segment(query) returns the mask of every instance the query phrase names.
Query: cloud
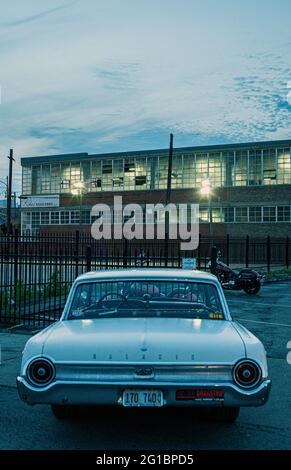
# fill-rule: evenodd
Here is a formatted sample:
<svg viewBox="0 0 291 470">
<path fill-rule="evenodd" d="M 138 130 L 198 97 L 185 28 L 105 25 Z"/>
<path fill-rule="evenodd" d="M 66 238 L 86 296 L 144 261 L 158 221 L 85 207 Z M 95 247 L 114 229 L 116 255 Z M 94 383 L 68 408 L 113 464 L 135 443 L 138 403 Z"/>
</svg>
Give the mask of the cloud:
<svg viewBox="0 0 291 470">
<path fill-rule="evenodd" d="M 23 17 L 19 19 L 11 21 L 4 22 L 0 22 L 0 27 L 14 27 L 24 25 L 41 19 L 47 17 L 47 16 L 55 13 L 70 7 L 74 4 L 78 2 L 80 0 L 74 0 L 72 2 L 49 9 L 29 16 Z"/>
<path fill-rule="evenodd" d="M 175 132 L 175 146 L 182 146 L 262 140 L 290 137 L 291 88 L 290 49 L 290 32 L 286 13 L 280 21 L 280 34 L 275 34 L 276 21 L 273 16 L 264 15 L 259 26 L 247 10 L 236 12 L 237 21 L 233 21 L 224 1 L 213 3 L 213 12 L 204 2 L 185 2 L 185 8 L 181 9 L 180 2 L 173 0 L 166 16 L 163 1 L 98 1 L 74 2 L 61 4 L 55 0 L 50 9 L 39 13 L 39 1 L 29 0 L 25 3 L 15 0 L 20 5 L 4 15 L 0 28 L 0 46 L 2 101 L 0 108 L 0 178 L 7 173 L 6 153 L 14 146 L 16 156 L 76 152 L 98 153 L 102 152 L 167 147 L 169 131 Z M 244 9 L 242 5 L 232 9 Z M 274 34 L 269 34 L 271 26 Z"/>
<path fill-rule="evenodd" d="M 287 83 L 287 89 L 289 89 L 289 92 L 287 94 L 287 101 L 290 107 L 291 107 L 291 81 L 290 79 Z"/>
</svg>

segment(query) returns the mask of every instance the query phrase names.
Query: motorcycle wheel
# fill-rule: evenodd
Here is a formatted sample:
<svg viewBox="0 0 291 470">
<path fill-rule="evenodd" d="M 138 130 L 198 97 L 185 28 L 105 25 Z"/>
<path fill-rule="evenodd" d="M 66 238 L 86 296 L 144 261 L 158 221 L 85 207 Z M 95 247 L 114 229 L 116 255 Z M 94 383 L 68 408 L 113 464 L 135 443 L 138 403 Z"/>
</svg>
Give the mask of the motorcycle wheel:
<svg viewBox="0 0 291 470">
<path fill-rule="evenodd" d="M 255 284 L 248 286 L 244 287 L 243 291 L 244 290 L 248 295 L 253 295 L 257 294 L 260 290 L 261 286 L 260 282 L 256 282 Z"/>
</svg>

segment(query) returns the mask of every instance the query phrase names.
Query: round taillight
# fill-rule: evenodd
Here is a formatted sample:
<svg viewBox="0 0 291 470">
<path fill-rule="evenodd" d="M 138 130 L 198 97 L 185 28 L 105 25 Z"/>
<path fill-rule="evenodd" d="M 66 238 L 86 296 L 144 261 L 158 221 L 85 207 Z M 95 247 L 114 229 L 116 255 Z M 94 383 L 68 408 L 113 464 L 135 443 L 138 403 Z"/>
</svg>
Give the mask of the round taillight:
<svg viewBox="0 0 291 470">
<path fill-rule="evenodd" d="M 45 386 L 52 382 L 54 378 L 55 374 L 55 369 L 53 365 L 49 360 L 45 359 L 36 359 L 30 363 L 27 369 L 27 376 L 31 383 L 35 385 L 41 386 Z"/>
<path fill-rule="evenodd" d="M 237 384 L 243 387 L 248 388 L 253 387 L 260 381 L 261 377 L 261 370 L 257 364 L 253 362 L 249 361 L 242 361 L 235 366 L 234 371 L 234 379 Z"/>
</svg>

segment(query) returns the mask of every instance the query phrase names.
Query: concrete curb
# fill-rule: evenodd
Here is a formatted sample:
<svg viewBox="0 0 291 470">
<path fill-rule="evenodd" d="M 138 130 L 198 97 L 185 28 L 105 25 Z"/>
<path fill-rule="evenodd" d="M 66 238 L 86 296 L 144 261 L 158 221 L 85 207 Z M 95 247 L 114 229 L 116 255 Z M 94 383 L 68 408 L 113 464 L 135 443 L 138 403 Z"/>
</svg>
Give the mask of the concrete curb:
<svg viewBox="0 0 291 470">
<path fill-rule="evenodd" d="M 291 282 L 291 276 L 278 277 L 280 276 L 276 277 L 270 279 L 264 280 L 264 284 L 269 284 L 279 282 Z"/>
</svg>

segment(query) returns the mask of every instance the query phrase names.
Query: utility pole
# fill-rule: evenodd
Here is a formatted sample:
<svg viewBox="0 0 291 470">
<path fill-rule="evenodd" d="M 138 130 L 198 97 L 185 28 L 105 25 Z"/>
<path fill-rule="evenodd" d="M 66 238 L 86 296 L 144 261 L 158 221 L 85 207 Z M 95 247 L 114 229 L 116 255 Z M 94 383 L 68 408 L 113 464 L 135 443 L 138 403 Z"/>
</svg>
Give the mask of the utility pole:
<svg viewBox="0 0 291 470">
<path fill-rule="evenodd" d="M 10 152 L 8 157 L 9 161 L 9 173 L 8 177 L 7 194 L 7 234 L 10 235 L 12 230 L 11 223 L 11 211 L 12 191 L 12 178 L 13 162 L 15 161 L 13 157 L 13 149 L 10 149 Z"/>
<path fill-rule="evenodd" d="M 171 187 L 172 175 L 172 171 L 173 151 L 173 135 L 171 132 L 170 137 L 170 143 L 168 161 L 168 168 L 167 183 L 166 202 L 166 206 L 169 202 L 170 204 L 171 194 Z"/>
<path fill-rule="evenodd" d="M 171 192 L 172 172 L 173 150 L 173 135 L 174 134 L 170 133 L 170 143 L 168 159 L 168 171 L 167 180 L 166 201 L 166 206 L 170 203 L 171 199 Z M 165 214 L 165 264 L 167 267 L 168 261 L 168 249 L 169 235 L 170 215 L 168 211 L 166 211 Z"/>
</svg>

